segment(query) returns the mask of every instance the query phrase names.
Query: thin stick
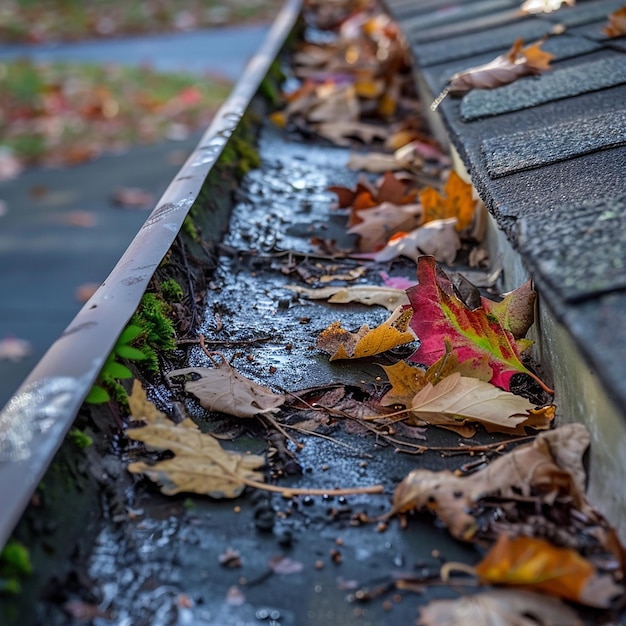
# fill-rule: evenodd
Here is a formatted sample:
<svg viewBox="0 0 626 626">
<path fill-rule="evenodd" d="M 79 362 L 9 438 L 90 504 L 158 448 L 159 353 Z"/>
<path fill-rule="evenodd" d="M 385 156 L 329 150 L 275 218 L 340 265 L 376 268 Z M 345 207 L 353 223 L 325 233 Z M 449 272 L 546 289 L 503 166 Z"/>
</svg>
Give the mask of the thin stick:
<svg viewBox="0 0 626 626">
<path fill-rule="evenodd" d="M 251 487 L 275 493 L 280 493 L 283 497 L 288 498 L 299 495 L 322 496 L 326 495 L 331 496 L 341 496 L 363 494 L 380 494 L 384 493 L 384 486 L 380 484 L 362 487 L 345 488 L 335 489 L 298 488 L 282 487 L 271 485 L 237 476 L 237 481 Z"/>
</svg>

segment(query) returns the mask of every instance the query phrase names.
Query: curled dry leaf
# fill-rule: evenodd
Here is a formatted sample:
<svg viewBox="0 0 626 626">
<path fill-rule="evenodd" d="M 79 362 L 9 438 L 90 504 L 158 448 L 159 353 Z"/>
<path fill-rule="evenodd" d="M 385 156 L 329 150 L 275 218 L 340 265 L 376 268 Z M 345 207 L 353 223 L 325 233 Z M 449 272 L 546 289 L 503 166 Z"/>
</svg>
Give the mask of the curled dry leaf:
<svg viewBox="0 0 626 626">
<path fill-rule="evenodd" d="M 352 333 L 342 328 L 340 322 L 334 322 L 317 337 L 317 348 L 331 355 L 330 361 L 342 359 L 350 359 L 367 357 L 382 353 L 395 347 L 414 341 L 415 337 L 409 328 L 409 323 L 413 313 L 411 309 L 399 306 L 384 323 L 373 329 L 366 324 L 362 325 L 358 332 Z"/>
<path fill-rule="evenodd" d="M 128 470 L 132 473 L 141 473 L 160 485 L 162 493 L 168 495 L 184 492 L 189 492 L 208 495 L 214 498 L 236 498 L 241 494 L 247 484 L 263 482 L 263 473 L 258 471 L 265 463 L 265 459 L 257 455 L 248 455 L 222 449 L 218 441 L 210 435 L 201 432 L 195 423 L 188 418 L 179 424 L 174 424 L 149 401 L 139 382 L 135 380 L 129 402 L 132 420 L 147 422 L 144 427 L 128 429 L 126 433 L 129 438 L 143 443 L 148 449 L 160 451 L 170 450 L 175 457 L 152 464 L 141 462 L 129 463 Z"/>
<path fill-rule="evenodd" d="M 352 287 L 328 287 L 317 289 L 311 289 L 293 285 L 286 285 L 286 288 L 306 297 L 315 300 L 322 299 L 334 304 L 344 304 L 356 302 L 370 306 L 375 305 L 382 306 L 390 311 L 394 311 L 400 305 L 408 304 L 408 299 L 404 289 L 400 289 L 389 287 L 364 285 Z"/>
<path fill-rule="evenodd" d="M 511 377 L 516 373 L 526 373 L 538 382 L 546 392 L 553 393 L 537 376 L 526 368 L 520 360 L 520 351 L 528 345 L 517 341 L 511 332 L 497 316 L 504 311 L 509 315 L 510 308 L 507 304 L 495 313 L 490 309 L 491 305 L 470 309 L 459 299 L 450 280 L 432 257 L 419 257 L 417 267 L 418 285 L 406 291 L 415 313 L 411 321 L 411 326 L 421 342 L 419 349 L 409 359 L 415 362 L 431 365 L 446 352 L 444 338 L 449 340 L 460 361 L 486 356 L 493 371 L 492 383 L 508 391 Z M 521 314 L 510 314 L 516 321 Z"/>
<path fill-rule="evenodd" d="M 525 76 L 538 74 L 550 68 L 550 62 L 555 55 L 541 50 L 542 41 L 538 41 L 523 48 L 523 39 L 517 39 L 508 52 L 495 58 L 491 62 L 457 73 L 450 77 L 448 87 L 430 108 L 435 109 L 447 92 L 451 95 L 462 95 L 474 89 L 491 89 L 505 85 Z"/>
<path fill-rule="evenodd" d="M 603 29 L 603 33 L 609 37 L 618 37 L 626 35 L 626 6 L 624 6 L 615 11 L 608 16 L 608 24 Z"/>
<path fill-rule="evenodd" d="M 532 443 L 520 446 L 493 461 L 485 468 L 471 475 L 461 477 L 448 470 L 437 472 L 421 469 L 411 471 L 397 487 L 394 494 L 392 514 L 413 509 L 421 510 L 430 509 L 440 518 L 454 537 L 466 541 L 473 540 L 478 529 L 477 520 L 474 516 L 482 499 L 491 495 L 496 495 L 502 498 L 514 498 L 534 494 L 548 501 L 559 494 L 569 496 L 575 508 L 588 514 L 593 513 L 584 498 L 584 486 L 585 474 L 582 461 L 582 457 L 590 442 L 589 433 L 582 424 L 566 424 L 555 430 L 539 434 Z"/>
<path fill-rule="evenodd" d="M 168 373 L 169 378 L 180 376 L 196 375 L 200 378 L 185 381 L 185 390 L 197 397 L 203 407 L 212 411 L 216 411 L 243 418 L 265 413 L 274 413 L 285 401 L 285 396 L 281 394 L 276 394 L 268 388 L 258 384 L 241 375 L 223 360 L 213 368 L 192 367 L 175 370 Z"/>
<path fill-rule="evenodd" d="M 476 626 L 480 625 L 499 626 L 584 626 L 574 611 L 559 599 L 527 591 L 493 590 L 486 592 L 454 599 L 434 600 L 420 610 L 418 626 Z"/>
<path fill-rule="evenodd" d="M 443 220 L 434 220 L 408 233 L 398 233 L 392 237 L 384 248 L 374 255 L 374 260 L 378 262 L 385 262 L 403 256 L 411 259 L 415 262 L 424 255 L 430 255 L 439 262 L 453 264 L 461 245 L 456 226 L 456 218 Z"/>
<path fill-rule="evenodd" d="M 496 542 L 475 569 L 481 583 L 523 586 L 528 589 L 540 591 L 589 606 L 597 608 L 609 608 L 616 596 L 622 594 L 624 589 L 615 583 L 610 575 L 598 573 L 595 566 L 573 549 L 555 546 L 544 539 L 522 536 L 512 538 L 505 534 L 499 536 Z"/>
</svg>

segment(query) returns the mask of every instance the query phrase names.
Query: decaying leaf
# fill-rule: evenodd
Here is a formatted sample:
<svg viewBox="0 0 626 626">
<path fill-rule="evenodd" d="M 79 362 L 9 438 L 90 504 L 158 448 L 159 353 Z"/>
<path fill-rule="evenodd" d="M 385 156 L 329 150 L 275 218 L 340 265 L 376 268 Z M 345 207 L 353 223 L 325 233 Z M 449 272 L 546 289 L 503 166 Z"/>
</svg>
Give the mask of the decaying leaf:
<svg viewBox="0 0 626 626">
<path fill-rule="evenodd" d="M 188 418 L 179 424 L 174 424 L 149 401 L 139 382 L 135 380 L 129 400 L 132 420 L 148 422 L 142 427 L 129 429 L 125 432 L 129 438 L 143 443 L 149 450 L 170 451 L 176 456 L 156 463 L 134 462 L 128 465 L 130 473 L 141 473 L 160 485 L 162 492 L 167 495 L 183 492 L 189 492 L 208 495 L 214 498 L 235 498 L 239 496 L 249 481 L 260 482 L 264 480 L 263 473 L 258 471 L 265 463 L 264 457 L 223 450 L 217 440 L 208 434 L 202 433 L 193 421 Z"/>
<path fill-rule="evenodd" d="M 447 92 L 451 95 L 462 95 L 473 89 L 491 89 L 505 85 L 525 76 L 538 74 L 549 69 L 553 54 L 541 50 L 542 41 L 538 41 L 523 48 L 523 39 L 518 39 L 508 52 L 495 58 L 491 62 L 457 73 L 450 77 Z"/>
<path fill-rule="evenodd" d="M 539 419 L 536 411 L 531 414 L 535 406 L 523 397 L 504 391 L 489 383 L 473 378 L 465 377 L 456 372 L 447 376 L 435 385 L 429 382 L 413 397 L 410 407 L 410 415 L 420 423 L 433 424 L 454 430 L 461 429 L 463 434 L 467 436 L 466 422 L 479 422 L 490 432 L 501 432 L 515 434 L 525 434 L 523 427 L 527 425 L 537 429 L 546 429 L 550 427 L 553 411 L 543 411 L 543 420 Z"/>
<path fill-rule="evenodd" d="M 618 37 L 626 35 L 626 6 L 624 6 L 615 11 L 608 16 L 608 24 L 603 29 L 603 33 L 609 37 Z"/>
<path fill-rule="evenodd" d="M 334 304 L 345 304 L 355 302 L 371 306 L 376 305 L 385 307 L 388 311 L 393 311 L 400 305 L 408 304 L 408 299 L 405 290 L 389 287 L 379 286 L 363 285 L 352 287 L 328 287 L 316 289 L 311 289 L 293 285 L 286 285 L 286 288 L 313 300 L 322 299 Z"/>
<path fill-rule="evenodd" d="M 493 590 L 486 592 L 454 599 L 434 600 L 420 610 L 418 626 L 583 626 L 583 622 L 572 609 L 557 598 L 527 591 Z"/>
<path fill-rule="evenodd" d="M 362 252 L 376 251 L 383 247 L 392 236 L 401 231 L 403 232 L 412 231 L 422 223 L 422 207 L 418 204 L 411 204 L 397 205 L 390 202 L 384 202 L 378 206 L 359 212 L 360 222 L 348 229 L 348 234 L 355 234 L 359 236 L 358 250 Z"/>
<path fill-rule="evenodd" d="M 259 414 L 274 413 L 285 401 L 285 395 L 275 393 L 268 388 L 260 385 L 241 375 L 224 360 L 213 368 L 192 367 L 175 370 L 168 373 L 169 378 L 180 376 L 196 375 L 200 378 L 185 380 L 185 390 L 197 397 L 203 407 L 212 411 L 216 411 L 239 417 L 251 417 Z"/>
<path fill-rule="evenodd" d="M 488 313 L 497 317 L 503 327 L 511 333 L 516 340 L 518 340 L 524 337 L 534 322 L 534 306 L 536 299 L 536 292 L 533 290 L 531 281 L 529 280 L 513 291 L 507 294 L 500 302 L 496 302 L 484 297 L 480 298 L 483 307 Z"/>
<path fill-rule="evenodd" d="M 355 334 L 341 328 L 341 322 L 334 322 L 317 337 L 317 348 L 331 355 L 330 361 L 342 359 L 350 359 L 367 357 L 382 353 L 395 347 L 414 341 L 415 337 L 409 328 L 409 324 L 412 314 L 412 310 L 399 305 L 387 320 L 374 329 L 370 329 L 366 323 Z"/>
<path fill-rule="evenodd" d="M 456 219 L 434 220 L 408 233 L 398 233 L 390 238 L 386 246 L 373 256 L 376 262 L 385 262 L 403 256 L 417 262 L 418 258 L 424 255 L 430 255 L 439 262 L 452 265 L 461 246 L 456 226 Z"/>
<path fill-rule="evenodd" d="M 559 9 L 564 5 L 571 6 L 569 7 L 575 6 L 576 0 L 525 0 L 519 9 L 520 13 L 534 15 L 532 14 L 550 13 Z"/>
<path fill-rule="evenodd" d="M 556 546 L 541 538 L 521 536 L 512 538 L 503 533 L 475 569 L 480 581 L 485 584 L 497 584 L 522 586 L 530 590 L 542 591 L 569 600 L 597 608 L 608 608 L 615 597 L 624 591 L 622 587 L 615 584 L 611 576 L 598 573 L 595 566 L 573 549 Z"/>
<path fill-rule="evenodd" d="M 414 311 L 410 326 L 421 341 L 420 346 L 410 360 L 428 365 L 438 360 L 445 352 L 445 339 L 449 340 L 460 361 L 487 355 L 489 364 L 494 372 L 492 383 L 508 391 L 512 375 L 517 372 L 528 374 L 538 382 L 547 393 L 553 393 L 539 378 L 522 364 L 519 357 L 520 349 L 514 336 L 492 312 L 482 307 L 471 310 L 458 298 L 450 280 L 432 257 L 419 257 L 417 267 L 418 285 L 406 291 Z"/>
<path fill-rule="evenodd" d="M 419 193 L 420 202 L 423 208 L 423 219 L 425 223 L 435 220 L 445 220 L 451 218 L 456 218 L 456 227 L 458 231 L 464 231 L 472 224 L 476 203 L 473 197 L 473 188 L 471 184 L 464 182 L 456 172 L 452 170 L 445 185 L 443 197 L 434 187 L 428 187 Z"/>
<path fill-rule="evenodd" d="M 566 495 L 578 510 L 592 514 L 584 495 L 585 474 L 582 462 L 582 457 L 590 442 L 590 435 L 582 424 L 565 424 L 554 430 L 539 434 L 532 443 L 520 446 L 493 461 L 485 468 L 468 476 L 459 476 L 448 470 L 437 472 L 421 469 L 414 470 L 407 475 L 394 491 L 392 514 L 415 509 L 419 510 L 430 509 L 440 518 L 454 537 L 467 541 L 474 539 L 478 530 L 478 524 L 475 514 L 484 498 L 496 495 L 502 499 L 534 496 L 549 501 L 558 495 Z"/>
</svg>

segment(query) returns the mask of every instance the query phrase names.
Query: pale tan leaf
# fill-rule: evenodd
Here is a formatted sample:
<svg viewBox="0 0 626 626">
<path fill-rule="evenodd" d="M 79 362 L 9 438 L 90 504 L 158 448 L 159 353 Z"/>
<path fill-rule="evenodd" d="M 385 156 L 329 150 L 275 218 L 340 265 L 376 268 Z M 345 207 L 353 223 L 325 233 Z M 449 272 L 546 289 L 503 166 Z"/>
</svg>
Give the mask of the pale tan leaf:
<svg viewBox="0 0 626 626">
<path fill-rule="evenodd" d="M 216 411 L 239 417 L 251 417 L 259 414 L 275 412 L 285 401 L 285 395 L 275 393 L 268 388 L 260 385 L 241 375 L 223 360 L 220 365 L 212 368 L 192 367 L 175 370 L 168 373 L 169 378 L 178 376 L 197 375 L 198 379 L 185 381 L 185 390 L 197 397 L 203 407 L 212 411 Z"/>
<path fill-rule="evenodd" d="M 315 125 L 315 129 L 318 134 L 339 145 L 350 145 L 350 138 L 355 138 L 360 140 L 366 144 L 371 144 L 376 139 L 384 139 L 386 132 L 384 127 L 377 126 L 360 122 L 354 120 L 338 121 L 330 116 L 328 120 Z"/>
<path fill-rule="evenodd" d="M 454 599 L 435 600 L 420 609 L 419 626 L 583 626 L 582 622 L 574 611 L 559 599 L 528 591 L 494 590 L 486 592 Z"/>
<path fill-rule="evenodd" d="M 125 432 L 129 438 L 143 443 L 149 450 L 170 451 L 176 456 L 150 465 L 142 461 L 129 464 L 128 469 L 131 473 L 142 473 L 161 486 L 162 493 L 168 495 L 184 492 L 205 494 L 215 498 L 234 498 L 240 495 L 248 481 L 263 482 L 263 473 L 256 471 L 265 464 L 264 457 L 223 450 L 217 440 L 208 434 L 202 433 L 193 421 L 186 419 L 179 424 L 174 424 L 148 400 L 140 384 L 136 380 L 129 400 L 133 421 L 147 421 L 147 426 L 129 429 Z"/>
<path fill-rule="evenodd" d="M 406 169 L 406 163 L 397 159 L 394 155 L 375 152 L 373 153 L 352 153 L 348 161 L 347 166 L 349 169 L 373 173 L 384 173 L 390 171 L 398 171 Z"/>
<path fill-rule="evenodd" d="M 400 231 L 412 231 L 422 223 L 422 208 L 420 204 L 405 204 L 399 205 L 388 202 L 384 202 L 378 206 L 359 212 L 361 222 L 348 229 L 348 234 L 359 234 L 359 251 L 368 252 L 376 250 L 385 245 L 389 238 Z"/>
<path fill-rule="evenodd" d="M 560 9 L 564 4 L 571 7 L 575 5 L 576 0 L 525 0 L 519 9 L 520 13 L 533 15 L 532 14 L 550 13 Z"/>
<path fill-rule="evenodd" d="M 344 304 L 355 302 L 371 306 L 376 305 L 382 306 L 391 311 L 395 310 L 399 305 L 408 304 L 408 299 L 405 290 L 381 286 L 374 286 L 364 285 L 352 287 L 327 287 L 319 289 L 311 289 L 293 285 L 286 285 L 286 288 L 312 299 L 322 299 L 334 304 Z"/>
<path fill-rule="evenodd" d="M 433 255 L 438 262 L 449 264 L 454 262 L 457 253 L 461 246 L 459 236 L 456 229 L 456 218 L 441 220 L 434 220 L 404 235 L 393 238 L 374 258 L 377 262 L 385 262 L 403 256 L 410 258 L 416 262 L 419 257 L 425 255 Z"/>
</svg>

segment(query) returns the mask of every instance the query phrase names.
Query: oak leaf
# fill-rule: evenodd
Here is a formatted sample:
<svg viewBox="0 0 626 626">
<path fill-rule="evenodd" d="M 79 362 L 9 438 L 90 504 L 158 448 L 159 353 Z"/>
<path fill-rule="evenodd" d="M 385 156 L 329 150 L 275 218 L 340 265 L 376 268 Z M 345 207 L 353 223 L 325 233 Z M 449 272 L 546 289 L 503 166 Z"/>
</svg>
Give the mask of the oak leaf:
<svg viewBox="0 0 626 626">
<path fill-rule="evenodd" d="M 454 74 L 449 80 L 448 93 L 452 95 L 462 95 L 473 89 L 490 89 L 511 83 L 522 77 L 530 75 L 536 75 L 550 68 L 550 62 L 555 55 L 541 50 L 542 41 L 538 41 L 523 48 L 523 39 L 517 39 L 507 53 L 500 55 L 488 63 Z"/>
<path fill-rule="evenodd" d="M 285 401 L 285 395 L 275 393 L 269 389 L 241 375 L 224 360 L 215 367 L 210 368 L 200 367 L 191 367 L 170 371 L 167 375 L 169 379 L 180 376 L 196 375 L 200 378 L 186 380 L 184 384 L 186 391 L 196 396 L 204 408 L 243 418 L 251 417 L 259 414 L 274 413 Z"/>
<path fill-rule="evenodd" d="M 209 495 L 214 498 L 237 498 L 250 481 L 263 482 L 263 474 L 257 470 L 265 464 L 264 457 L 223 450 L 217 440 L 208 434 L 202 433 L 194 422 L 188 418 L 178 424 L 172 422 L 149 401 L 139 382 L 135 380 L 129 400 L 132 421 L 148 422 L 144 427 L 127 429 L 126 433 L 129 438 L 143 443 L 150 450 L 164 451 L 169 449 L 175 457 L 150 464 L 141 461 L 129 464 L 128 469 L 131 473 L 141 473 L 160 485 L 162 493 L 172 495 L 181 492 L 190 492 Z"/>
<path fill-rule="evenodd" d="M 580 424 L 565 424 L 554 430 L 539 434 L 532 443 L 520 446 L 493 461 L 485 468 L 471 475 L 459 476 L 448 470 L 438 472 L 422 469 L 412 470 L 395 489 L 391 514 L 415 509 L 420 510 L 430 509 L 438 516 L 455 538 L 466 541 L 473 540 L 478 530 L 478 522 L 475 515 L 480 509 L 480 502 L 491 495 L 496 495 L 501 499 L 527 497 L 532 494 L 551 503 L 558 494 L 567 497 L 574 507 L 593 520 L 593 511 L 586 502 L 584 494 L 585 473 L 582 460 L 583 454 L 589 445 L 590 437 L 586 428 Z"/>
<path fill-rule="evenodd" d="M 427 187 L 418 195 L 423 208 L 423 218 L 425 223 L 435 220 L 444 220 L 450 218 L 456 218 L 456 227 L 458 231 L 463 231 L 469 227 L 473 221 L 476 202 L 473 197 L 473 188 L 471 184 L 464 182 L 456 172 L 452 170 L 445 185 L 443 197 L 435 188 Z"/>
<path fill-rule="evenodd" d="M 527 591 L 493 590 L 486 592 L 454 599 L 434 600 L 420 610 L 418 626 L 477 626 L 481 625 L 496 626 L 584 626 L 574 611 L 557 598 Z"/>
<path fill-rule="evenodd" d="M 623 7 L 615 11 L 608 16 L 608 24 L 603 29 L 604 34 L 611 38 L 626 35 L 626 6 Z"/>
<path fill-rule="evenodd" d="M 311 289 L 293 285 L 286 285 L 286 288 L 312 299 L 322 299 L 334 304 L 344 304 L 356 302 L 370 306 L 375 305 L 384 306 L 388 311 L 393 311 L 400 305 L 408 304 L 408 299 L 404 289 L 388 287 L 367 285 L 361 285 L 353 287 L 328 287 L 315 289 Z"/>
<path fill-rule="evenodd" d="M 541 591 L 596 608 L 608 608 L 616 595 L 623 593 L 623 588 L 615 584 L 609 575 L 600 575 L 593 564 L 573 549 L 555 546 L 544 539 L 522 536 L 512 538 L 503 533 L 475 569 L 480 581 L 485 584 L 498 584 L 522 586 L 530 590 Z"/>
<path fill-rule="evenodd" d="M 493 370 L 493 377 L 490 382 L 508 391 L 511 377 L 516 373 L 528 374 L 540 384 L 545 391 L 553 393 L 536 375 L 528 370 L 520 361 L 520 349 L 514 336 L 493 313 L 483 307 L 471 310 L 459 299 L 449 278 L 437 265 L 433 257 L 419 257 L 417 268 L 418 285 L 406 291 L 414 311 L 410 326 L 421 341 L 420 347 L 409 359 L 429 366 L 445 353 L 445 339 L 449 340 L 460 361 L 487 355 L 489 364 Z"/>
<path fill-rule="evenodd" d="M 400 305 L 387 320 L 372 330 L 366 323 L 355 334 L 341 328 L 341 322 L 334 322 L 317 337 L 317 348 L 331 355 L 330 361 L 342 359 L 350 359 L 367 357 L 382 353 L 395 347 L 414 341 L 415 337 L 409 327 L 412 311 Z"/>
<path fill-rule="evenodd" d="M 448 264 L 453 264 L 461 244 L 457 231 L 455 218 L 443 220 L 434 220 L 407 233 L 397 233 L 391 237 L 386 246 L 373 256 L 374 260 L 378 262 L 385 262 L 403 256 L 416 262 L 422 255 L 431 255 L 438 261 Z"/>
</svg>

